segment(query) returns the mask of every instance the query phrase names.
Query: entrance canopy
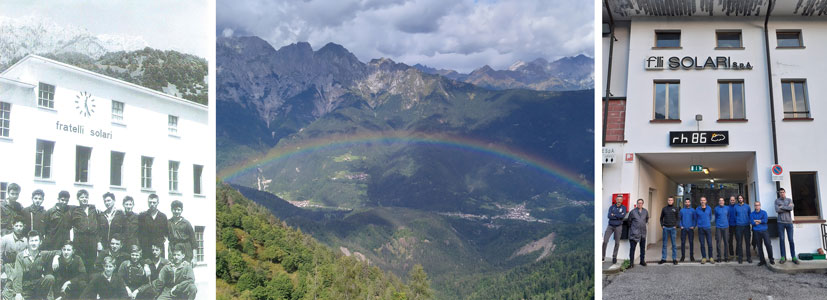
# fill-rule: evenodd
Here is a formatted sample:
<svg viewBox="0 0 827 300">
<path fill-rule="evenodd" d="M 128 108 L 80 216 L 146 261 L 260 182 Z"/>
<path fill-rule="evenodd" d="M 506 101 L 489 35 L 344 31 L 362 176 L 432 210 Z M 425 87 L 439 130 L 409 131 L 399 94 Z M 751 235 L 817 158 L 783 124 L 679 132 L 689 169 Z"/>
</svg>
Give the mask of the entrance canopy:
<svg viewBox="0 0 827 300">
<path fill-rule="evenodd" d="M 748 170 L 753 168 L 755 152 L 691 152 L 687 153 L 637 153 L 638 157 L 662 173 L 674 182 L 698 184 L 710 183 L 710 179 L 714 179 L 715 183 L 735 183 L 744 182 L 748 176 Z M 709 170 L 709 175 L 702 172 L 692 172 L 690 169 L 692 165 L 699 165 Z"/>
</svg>

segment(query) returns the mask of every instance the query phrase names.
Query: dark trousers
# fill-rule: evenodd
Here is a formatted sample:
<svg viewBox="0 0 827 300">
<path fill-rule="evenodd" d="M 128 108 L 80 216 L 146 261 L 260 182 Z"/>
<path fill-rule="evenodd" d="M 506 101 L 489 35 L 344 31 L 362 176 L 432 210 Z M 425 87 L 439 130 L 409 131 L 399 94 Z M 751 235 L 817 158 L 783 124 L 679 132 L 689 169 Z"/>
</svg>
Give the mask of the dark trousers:
<svg viewBox="0 0 827 300">
<path fill-rule="evenodd" d="M 638 243 L 640 246 L 640 262 L 645 262 L 646 243 L 646 239 L 642 237 L 639 241 L 630 239 L 630 253 L 629 260 L 630 258 L 630 263 L 634 264 L 634 260 L 635 250 Z"/>
<path fill-rule="evenodd" d="M 685 257 L 686 243 L 687 237 L 689 241 L 689 243 L 690 257 L 694 259 L 694 229 L 684 228 L 682 229 L 681 230 L 681 257 L 683 258 Z"/>
<path fill-rule="evenodd" d="M 768 232 L 766 231 L 753 231 L 753 235 L 755 239 L 756 245 L 758 249 L 758 254 L 760 262 L 765 262 L 764 253 L 763 247 L 764 245 L 767 250 L 769 259 L 772 261 L 773 259 L 772 247 Z M 762 242 L 764 243 L 762 247 Z"/>
<path fill-rule="evenodd" d="M 97 258 L 97 240 L 95 234 L 76 234 L 74 237 L 74 245 L 76 253 L 81 257 L 85 265 L 86 270 L 90 271 L 95 269 L 94 264 Z"/>
<path fill-rule="evenodd" d="M 715 234 L 716 238 L 717 258 L 719 260 L 724 259 L 728 259 L 727 253 L 729 253 L 728 248 L 732 247 L 728 244 L 729 228 L 727 226 L 726 228 L 716 228 L 716 232 Z M 723 247 L 720 245 L 723 244 Z"/>
<path fill-rule="evenodd" d="M 778 228 L 781 258 L 784 259 L 786 258 L 785 237 L 784 233 L 786 232 L 789 242 L 791 258 L 795 260 L 796 256 L 795 247 L 793 235 L 793 224 L 789 223 L 778 223 Z"/>
<path fill-rule="evenodd" d="M 58 278 L 53 286 L 55 298 L 60 297 L 65 300 L 69 300 L 80 299 L 81 294 L 85 286 L 82 282 L 72 282 L 63 293 L 61 290 L 62 287 L 68 279 L 62 279 Z"/>
<path fill-rule="evenodd" d="M 736 234 L 736 226 L 734 225 L 729 226 L 728 234 L 729 248 L 729 252 L 728 252 L 730 256 L 734 256 L 735 254 L 735 246 L 734 241 Z M 729 223 L 732 224 L 733 224 L 734 223 Z"/>
<path fill-rule="evenodd" d="M 602 252 L 604 259 L 606 256 L 606 248 L 610 239 L 613 234 L 615 241 L 614 247 L 614 251 L 612 257 L 616 259 L 618 251 L 622 232 L 622 225 L 613 226 L 609 225 L 604 233 L 604 238 L 602 248 Z"/>
<path fill-rule="evenodd" d="M 741 261 L 745 250 L 746 252 L 746 259 L 751 261 L 751 247 L 749 241 L 750 241 L 749 236 L 749 226 L 745 225 L 741 226 L 736 226 L 736 242 L 737 240 L 736 249 L 736 254 L 739 261 Z"/>
<path fill-rule="evenodd" d="M 23 288 L 22 295 L 24 299 L 53 299 L 53 286 L 55 282 L 55 278 L 50 274 L 36 280 L 27 280 L 23 282 Z"/>
<path fill-rule="evenodd" d="M 712 237 L 711 236 L 711 228 L 700 228 L 699 226 L 698 231 L 699 239 L 702 258 L 712 258 L 713 253 L 713 249 L 711 241 Z M 709 247 L 708 248 L 709 257 L 707 253 L 705 246 Z M 706 241 L 706 245 L 705 244 Z"/>
</svg>

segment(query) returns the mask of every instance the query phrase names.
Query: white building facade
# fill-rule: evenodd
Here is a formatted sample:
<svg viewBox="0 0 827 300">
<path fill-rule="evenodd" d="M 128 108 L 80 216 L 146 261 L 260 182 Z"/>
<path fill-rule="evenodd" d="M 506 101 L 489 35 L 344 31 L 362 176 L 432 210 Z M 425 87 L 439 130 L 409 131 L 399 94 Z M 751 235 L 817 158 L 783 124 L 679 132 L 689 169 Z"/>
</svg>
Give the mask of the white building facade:
<svg viewBox="0 0 827 300">
<path fill-rule="evenodd" d="M 170 203 L 177 199 L 184 203 L 183 217 L 193 225 L 199 245 L 197 268 L 212 265 L 214 258 L 215 189 L 214 178 L 214 135 L 208 124 L 208 107 L 119 80 L 31 54 L 0 74 L 0 174 L 0 196 L 5 198 L 9 183 L 17 183 L 21 188 L 19 202 L 25 207 L 31 205 L 31 193 L 38 188 L 45 192 L 44 209 L 55 206 L 59 191 L 66 190 L 71 194 L 69 205 L 77 205 L 76 192 L 85 188 L 90 194 L 90 202 L 100 210 L 106 209 L 101 196 L 109 191 L 116 195 L 116 209 L 122 209 L 122 200 L 126 195 L 135 199 L 134 212 L 146 211 L 149 194 L 157 194 L 160 200 L 159 209 L 171 219 Z"/>
<path fill-rule="evenodd" d="M 610 1 L 603 7 L 604 153 L 613 160 L 603 160 L 602 219 L 603 230 L 609 225 L 606 216 L 614 194 L 627 194 L 631 210 L 636 199 L 643 199 L 650 214 L 646 243 L 660 250 L 662 235 L 659 219 L 667 197 L 688 198 L 696 205 L 701 195 L 717 203 L 717 198 L 742 194 L 750 204 L 760 201 L 770 217 L 770 233 L 776 259 L 780 254 L 774 205 L 777 187 L 783 187 L 794 202 L 794 238 L 797 253 L 812 253 L 827 247 L 823 231 L 827 209 L 822 182 L 827 182 L 827 161 L 822 153 L 827 147 L 827 107 L 822 100 L 827 98 L 827 58 L 827 18 L 815 8 L 791 0 L 775 4 L 767 18 L 769 1 L 731 1 L 732 7 L 689 1 L 674 1 L 669 5 L 645 6 L 646 1 L 631 2 Z M 629 240 L 622 240 L 618 258 L 628 258 Z M 773 176 L 772 169 L 776 164 L 781 166 L 780 176 Z M 610 240 L 606 256 L 611 257 L 612 244 Z M 661 260 L 659 254 L 646 260 Z"/>
</svg>

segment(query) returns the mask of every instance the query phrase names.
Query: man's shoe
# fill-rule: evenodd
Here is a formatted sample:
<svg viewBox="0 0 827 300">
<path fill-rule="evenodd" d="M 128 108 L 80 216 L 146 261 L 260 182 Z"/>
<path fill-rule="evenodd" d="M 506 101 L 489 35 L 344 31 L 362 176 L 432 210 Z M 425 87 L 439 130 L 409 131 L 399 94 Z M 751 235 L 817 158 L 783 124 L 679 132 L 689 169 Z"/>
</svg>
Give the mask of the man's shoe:
<svg viewBox="0 0 827 300">
<path fill-rule="evenodd" d="M 786 258 L 785 257 L 781 257 L 783 258 L 780 258 L 779 262 L 780 264 L 784 264 L 786 262 Z"/>
<path fill-rule="evenodd" d="M 774 265 L 775 263 L 774 259 L 770 259 L 770 264 Z"/>
<path fill-rule="evenodd" d="M 711 258 L 709 259 L 710 263 L 714 264 L 715 263 L 715 259 L 713 258 Z"/>
<path fill-rule="evenodd" d="M 683 262 L 685 261 L 685 257 L 681 257 L 680 261 Z"/>
<path fill-rule="evenodd" d="M 634 267 L 634 263 L 630 263 L 630 264 L 627 269 L 630 269 Z"/>
<path fill-rule="evenodd" d="M 794 258 L 792 260 L 794 264 L 798 265 L 799 263 L 798 259 Z"/>
<path fill-rule="evenodd" d="M 672 263 L 673 261 L 673 265 L 677 265 L 678 264 L 677 260 L 675 260 L 673 259 Z"/>
<path fill-rule="evenodd" d="M 751 259 L 749 258 L 748 257 L 747 261 L 749 264 L 753 263 Z"/>
<path fill-rule="evenodd" d="M 695 258 L 694 257 L 690 257 L 690 261 L 693 262 L 695 262 Z"/>
<path fill-rule="evenodd" d="M 701 260 L 701 264 L 705 264 L 707 260 L 706 258 L 702 258 Z"/>
<path fill-rule="evenodd" d="M 644 262 L 641 262 L 640 265 L 643 266 L 647 266 L 647 264 L 644 260 Z"/>
<path fill-rule="evenodd" d="M 738 264 L 742 264 L 743 262 L 740 258 L 738 261 Z"/>
<path fill-rule="evenodd" d="M 759 262 L 757 266 L 762 266 L 766 265 L 766 263 L 762 261 L 763 262 Z"/>
<path fill-rule="evenodd" d="M 660 265 L 666 262 L 666 261 L 662 259 L 663 260 L 661 260 L 657 263 Z"/>
<path fill-rule="evenodd" d="M 615 264 L 617 263 L 617 261 L 616 257 L 613 257 L 612 259 L 612 263 Z"/>
</svg>

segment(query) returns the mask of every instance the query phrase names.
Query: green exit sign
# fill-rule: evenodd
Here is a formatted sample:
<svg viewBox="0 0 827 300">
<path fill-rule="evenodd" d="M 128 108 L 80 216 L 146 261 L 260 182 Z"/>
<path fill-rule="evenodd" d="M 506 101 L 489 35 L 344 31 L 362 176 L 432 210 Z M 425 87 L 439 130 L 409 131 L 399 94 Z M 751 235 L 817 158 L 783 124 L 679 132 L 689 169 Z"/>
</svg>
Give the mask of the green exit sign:
<svg viewBox="0 0 827 300">
<path fill-rule="evenodd" d="M 690 171 L 693 172 L 701 172 L 703 169 L 702 165 L 691 165 L 690 167 Z"/>
</svg>

